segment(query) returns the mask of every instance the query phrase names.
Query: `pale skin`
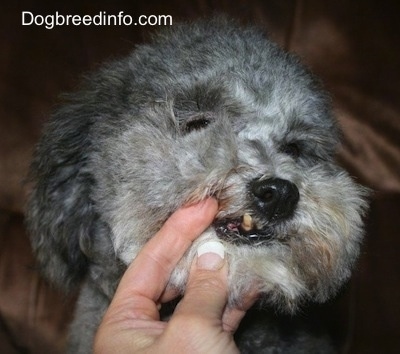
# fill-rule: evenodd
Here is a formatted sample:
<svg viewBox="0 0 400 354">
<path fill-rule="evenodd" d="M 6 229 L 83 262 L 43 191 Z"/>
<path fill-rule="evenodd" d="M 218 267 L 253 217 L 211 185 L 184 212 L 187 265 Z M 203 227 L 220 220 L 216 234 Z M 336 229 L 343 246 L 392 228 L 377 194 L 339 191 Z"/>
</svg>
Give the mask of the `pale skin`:
<svg viewBox="0 0 400 354">
<path fill-rule="evenodd" d="M 179 303 L 172 316 L 168 322 L 161 321 L 159 313 L 160 304 L 174 298 L 176 294 L 166 288 L 172 270 L 192 243 L 212 222 L 218 210 L 218 205 L 215 199 L 210 198 L 195 205 L 187 206 L 178 210 L 169 218 L 161 229 L 146 245 L 129 267 L 121 280 L 115 295 L 98 329 L 94 343 L 94 354 L 129 353 L 194 353 L 209 354 L 240 353 L 233 339 L 233 335 L 246 311 L 254 303 L 255 296 L 249 296 L 241 308 L 232 308 L 227 306 L 228 291 L 227 284 L 228 265 L 225 259 L 212 252 L 206 253 L 196 259 L 193 263 L 184 297 Z"/>
</svg>

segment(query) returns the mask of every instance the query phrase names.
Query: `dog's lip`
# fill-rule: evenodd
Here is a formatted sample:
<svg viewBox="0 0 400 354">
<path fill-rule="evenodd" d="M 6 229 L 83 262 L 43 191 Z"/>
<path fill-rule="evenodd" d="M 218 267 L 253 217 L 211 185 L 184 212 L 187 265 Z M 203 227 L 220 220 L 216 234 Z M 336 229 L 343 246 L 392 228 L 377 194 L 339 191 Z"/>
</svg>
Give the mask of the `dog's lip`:
<svg viewBox="0 0 400 354">
<path fill-rule="evenodd" d="M 273 238 L 274 232 L 273 227 L 267 227 L 259 228 L 248 213 L 245 213 L 242 217 L 236 218 L 227 218 L 215 221 L 213 225 L 219 238 L 228 242 L 238 245 L 243 244 L 247 244 L 251 245 L 265 243 L 269 242 Z"/>
</svg>

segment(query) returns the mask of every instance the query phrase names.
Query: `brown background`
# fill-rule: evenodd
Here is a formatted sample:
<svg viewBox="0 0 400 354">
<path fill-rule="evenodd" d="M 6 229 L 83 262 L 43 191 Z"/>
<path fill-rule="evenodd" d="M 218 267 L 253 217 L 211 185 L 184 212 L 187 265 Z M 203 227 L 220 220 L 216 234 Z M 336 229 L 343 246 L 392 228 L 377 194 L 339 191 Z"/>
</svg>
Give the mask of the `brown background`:
<svg viewBox="0 0 400 354">
<path fill-rule="evenodd" d="M 399 21 L 400 4 L 398 0 L 375 1 L 369 0 L 311 0 L 307 1 L 283 0 L 229 0 L 114 1 L 112 5 L 105 1 L 88 2 L 73 0 L 58 5 L 53 1 L 35 1 L 31 0 L 0 5 L 0 285 L 0 353 L 56 353 L 61 350 L 65 337 L 65 329 L 73 308 L 73 299 L 63 297 L 47 285 L 37 274 L 23 225 L 24 188 L 22 184 L 34 145 L 38 138 L 42 124 L 47 118 L 60 93 L 73 89 L 82 74 L 104 60 L 127 54 L 135 44 L 143 42 L 153 28 L 149 26 L 60 27 L 50 30 L 36 26 L 21 26 L 22 10 L 44 15 L 58 12 L 65 14 L 96 15 L 100 10 L 114 15 L 120 11 L 133 16 L 157 14 L 172 15 L 174 21 L 223 12 L 233 15 L 245 22 L 256 23 L 268 29 L 270 36 L 288 50 L 295 52 L 319 75 L 332 95 L 337 116 L 344 132 L 344 142 L 339 161 L 360 181 L 375 191 L 368 223 L 368 232 L 361 259 L 354 277 L 341 296 L 321 311 L 336 336 L 342 339 L 342 353 L 400 353 L 400 298 L 399 294 L 400 254 L 400 29 Z"/>
</svg>

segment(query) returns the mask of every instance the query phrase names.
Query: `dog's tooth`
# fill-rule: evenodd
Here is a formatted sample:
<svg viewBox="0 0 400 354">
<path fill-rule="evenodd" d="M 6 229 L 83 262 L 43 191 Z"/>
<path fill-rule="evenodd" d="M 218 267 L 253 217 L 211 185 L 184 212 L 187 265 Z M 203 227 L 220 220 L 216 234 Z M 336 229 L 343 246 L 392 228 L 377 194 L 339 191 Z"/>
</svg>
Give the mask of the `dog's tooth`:
<svg viewBox="0 0 400 354">
<path fill-rule="evenodd" d="M 253 220 L 250 214 L 246 213 L 244 213 L 242 221 L 241 226 L 244 231 L 250 231 L 253 227 Z"/>
</svg>

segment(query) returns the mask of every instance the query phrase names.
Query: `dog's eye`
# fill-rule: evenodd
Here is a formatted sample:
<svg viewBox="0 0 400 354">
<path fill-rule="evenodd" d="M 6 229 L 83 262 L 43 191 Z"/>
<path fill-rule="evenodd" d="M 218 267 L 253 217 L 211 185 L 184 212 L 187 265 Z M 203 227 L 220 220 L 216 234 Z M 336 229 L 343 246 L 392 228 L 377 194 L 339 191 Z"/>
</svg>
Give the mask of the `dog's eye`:
<svg viewBox="0 0 400 354">
<path fill-rule="evenodd" d="M 299 158 L 301 153 L 301 149 L 298 143 L 287 143 L 289 144 L 284 145 L 281 150 L 284 153 L 294 158 Z"/>
<path fill-rule="evenodd" d="M 205 128 L 210 124 L 210 120 L 206 118 L 202 117 L 203 118 L 196 119 L 185 123 L 184 127 L 183 128 L 184 132 L 187 133 L 197 130 L 200 130 Z"/>
</svg>

